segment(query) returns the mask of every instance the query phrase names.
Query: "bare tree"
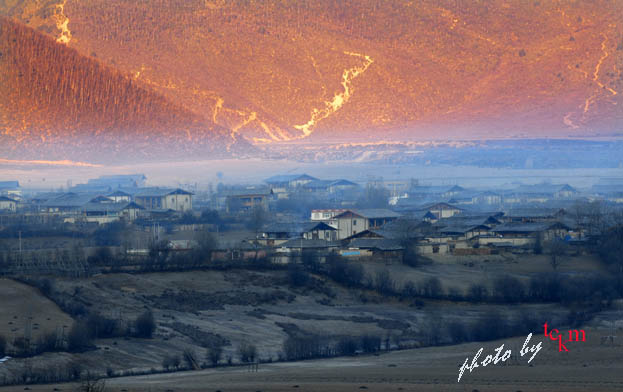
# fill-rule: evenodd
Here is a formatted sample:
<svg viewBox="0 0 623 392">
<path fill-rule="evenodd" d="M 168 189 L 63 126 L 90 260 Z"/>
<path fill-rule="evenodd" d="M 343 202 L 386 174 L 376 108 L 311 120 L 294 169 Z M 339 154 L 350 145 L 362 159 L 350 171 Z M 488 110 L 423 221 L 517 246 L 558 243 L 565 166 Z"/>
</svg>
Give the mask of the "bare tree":
<svg viewBox="0 0 623 392">
<path fill-rule="evenodd" d="M 257 354 L 257 349 L 255 345 L 246 342 L 242 342 L 238 349 L 238 354 L 241 362 L 246 363 L 250 363 L 255 361 Z"/>
<path fill-rule="evenodd" d="M 95 376 L 88 372 L 85 378 L 77 389 L 78 392 L 105 392 L 105 381 L 95 378 Z"/>
<path fill-rule="evenodd" d="M 564 256 L 566 252 L 566 245 L 563 241 L 559 240 L 553 240 L 547 244 L 547 250 L 550 257 L 550 264 L 555 272 L 562 262 L 562 256 Z"/>
<path fill-rule="evenodd" d="M 375 283 L 377 291 L 382 294 L 392 294 L 395 290 L 395 282 L 391 277 L 388 270 L 382 270 L 377 272 L 375 280 Z"/>
<path fill-rule="evenodd" d="M 223 351 L 222 345 L 218 344 L 214 344 L 213 346 L 209 347 L 206 355 L 207 359 L 212 365 L 216 367 L 221 359 Z"/>
<path fill-rule="evenodd" d="M 183 351 L 183 357 L 189 369 L 193 369 L 196 370 L 200 368 L 199 364 L 198 363 L 196 355 L 193 349 L 188 348 Z"/>
<path fill-rule="evenodd" d="M 248 224 L 248 228 L 253 231 L 257 235 L 262 228 L 266 220 L 266 211 L 260 206 L 256 206 L 252 209 Z"/>
</svg>

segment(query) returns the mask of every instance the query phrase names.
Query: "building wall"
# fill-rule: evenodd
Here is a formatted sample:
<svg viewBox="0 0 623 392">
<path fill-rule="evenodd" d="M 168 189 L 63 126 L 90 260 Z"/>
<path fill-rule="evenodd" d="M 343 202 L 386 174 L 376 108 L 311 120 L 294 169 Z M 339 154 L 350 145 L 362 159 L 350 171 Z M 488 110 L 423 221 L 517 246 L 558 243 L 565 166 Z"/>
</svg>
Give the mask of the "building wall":
<svg viewBox="0 0 623 392">
<path fill-rule="evenodd" d="M 131 197 L 129 196 L 108 196 L 108 198 L 109 198 L 115 202 L 129 202 L 131 201 Z"/>
<path fill-rule="evenodd" d="M 357 216 L 350 216 L 348 217 L 344 217 L 337 219 L 338 227 L 338 240 L 340 240 L 361 232 L 369 228 L 368 221 L 367 219 Z"/>
<path fill-rule="evenodd" d="M 164 204 L 163 209 L 171 209 L 177 211 L 187 211 L 192 210 L 192 195 L 184 194 L 173 194 L 171 195 L 167 195 L 164 199 Z"/>
<path fill-rule="evenodd" d="M 119 216 L 107 215 L 97 215 L 95 216 L 86 216 L 85 219 L 87 222 L 91 222 L 91 223 L 95 222 L 99 224 L 105 224 L 117 221 L 121 218 Z"/>
<path fill-rule="evenodd" d="M 122 211 L 122 214 L 124 218 L 130 221 L 136 220 L 138 218 L 140 211 L 139 209 L 135 208 L 129 208 Z"/>
<path fill-rule="evenodd" d="M 309 232 L 303 233 L 303 238 L 308 239 L 318 239 L 330 241 L 334 241 L 337 240 L 337 231 L 333 230 L 317 230 Z"/>
<path fill-rule="evenodd" d="M 147 209 L 160 209 L 164 208 L 163 206 L 164 202 L 163 197 L 155 197 L 157 196 L 152 197 L 144 196 L 138 196 L 135 198 L 135 202 L 143 207 Z"/>
<path fill-rule="evenodd" d="M 446 208 L 438 208 L 436 209 L 431 209 L 430 212 L 439 218 L 449 218 L 460 213 L 460 210 L 456 209 Z"/>
<path fill-rule="evenodd" d="M 6 211 L 15 212 L 16 210 L 16 203 L 12 201 L 0 201 L 0 211 Z"/>
</svg>

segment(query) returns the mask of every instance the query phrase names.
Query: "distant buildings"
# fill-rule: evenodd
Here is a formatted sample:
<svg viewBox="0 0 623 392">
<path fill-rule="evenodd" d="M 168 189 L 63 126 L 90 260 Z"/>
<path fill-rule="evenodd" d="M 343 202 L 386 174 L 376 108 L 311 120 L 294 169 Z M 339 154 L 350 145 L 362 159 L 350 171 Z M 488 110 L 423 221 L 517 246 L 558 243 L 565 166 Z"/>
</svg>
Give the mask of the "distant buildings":
<svg viewBox="0 0 623 392">
<path fill-rule="evenodd" d="M 16 200 L 3 196 L 0 196 L 0 212 L 4 212 L 15 213 L 17 209 L 17 204 Z"/>
<path fill-rule="evenodd" d="M 338 239 L 343 239 L 351 236 L 363 231 L 371 229 L 377 229 L 385 224 L 398 218 L 401 215 L 388 209 L 362 209 L 358 210 L 347 210 L 333 218 L 337 223 Z"/>
<path fill-rule="evenodd" d="M 249 211 L 259 207 L 262 210 L 267 211 L 269 207 L 269 202 L 273 195 L 274 194 L 272 189 L 266 187 L 258 188 L 253 188 L 233 189 L 225 191 L 225 208 L 227 212 L 238 212 Z"/>
<path fill-rule="evenodd" d="M 338 226 L 338 221 L 334 218 L 337 216 L 348 210 L 344 209 L 315 209 L 311 211 L 311 221 L 320 221 L 325 223 L 335 228 L 339 227 Z"/>
<path fill-rule="evenodd" d="M 137 219 L 140 213 L 144 208 L 133 202 L 111 202 L 113 203 L 91 202 L 93 203 L 88 203 L 81 208 L 85 221 L 90 222 L 95 222 L 101 224 L 110 223 L 122 219 L 132 222 Z"/>
<path fill-rule="evenodd" d="M 146 176 L 142 174 L 132 174 L 128 175 L 105 175 L 95 179 L 88 180 L 88 185 L 97 187 L 100 186 L 106 186 L 112 189 L 125 188 L 140 188 L 145 186 Z"/>
<path fill-rule="evenodd" d="M 181 212 L 190 211 L 192 208 L 192 193 L 179 188 L 175 189 L 167 188 L 146 188 L 138 191 L 134 196 L 134 202 L 147 210 L 171 210 Z"/>
<path fill-rule="evenodd" d="M 22 191 L 18 181 L 0 181 L 0 196 L 4 196 L 14 200 L 20 200 L 22 197 Z"/>
<path fill-rule="evenodd" d="M 301 186 L 309 183 L 313 181 L 318 181 L 318 179 L 314 177 L 310 176 L 306 174 L 296 174 L 292 175 L 279 175 L 273 176 L 263 181 L 267 184 L 277 193 Z"/>
</svg>

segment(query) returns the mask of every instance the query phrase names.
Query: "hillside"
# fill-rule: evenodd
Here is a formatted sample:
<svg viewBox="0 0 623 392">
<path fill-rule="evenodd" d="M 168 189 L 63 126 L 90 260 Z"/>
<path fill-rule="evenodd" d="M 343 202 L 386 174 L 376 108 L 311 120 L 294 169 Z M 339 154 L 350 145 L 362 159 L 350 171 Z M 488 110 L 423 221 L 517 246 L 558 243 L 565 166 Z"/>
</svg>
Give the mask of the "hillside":
<svg viewBox="0 0 623 392">
<path fill-rule="evenodd" d="M 200 116 L 174 103 L 157 93 L 94 59 L 80 55 L 77 51 L 25 26 L 5 18 L 0 18 L 0 78 L 3 88 L 0 97 L 0 123 L 1 133 L 0 154 L 5 157 L 22 159 L 44 157 L 48 159 L 83 159 L 94 161 L 113 158 L 117 156 L 144 158 L 156 156 L 165 158 L 201 153 L 215 153 L 234 144 L 227 129 L 206 121 Z"/>
<path fill-rule="evenodd" d="M 621 95 L 623 88 L 623 10 L 616 0 L 578 3 L 567 1 L 504 1 L 460 3 L 428 0 L 419 2 L 389 1 L 211 1 L 160 0 L 147 3 L 122 0 L 4 1 L 4 11 L 53 37 L 58 41 L 133 76 L 181 106 L 191 110 L 258 143 L 309 138 L 313 140 L 341 137 L 358 139 L 444 137 L 489 137 L 606 134 L 616 132 L 623 118 Z"/>
<path fill-rule="evenodd" d="M 213 156 L 250 151 L 247 141 L 257 145 L 288 141 L 324 142 L 565 136 L 581 137 L 618 134 L 623 118 L 623 9 L 616 0 L 577 3 L 569 1 L 503 1 L 459 3 L 452 1 L 279 1 L 161 0 L 145 2 L 122 0 L 0 0 L 0 13 L 35 29 L 30 31 L 3 19 L 3 84 L 10 87 L 2 98 L 3 155 L 22 158 L 25 150 L 29 156 L 96 160 L 93 154 L 105 148 L 109 155 L 135 158 Z M 84 139 L 96 136 L 97 144 Z"/>
</svg>

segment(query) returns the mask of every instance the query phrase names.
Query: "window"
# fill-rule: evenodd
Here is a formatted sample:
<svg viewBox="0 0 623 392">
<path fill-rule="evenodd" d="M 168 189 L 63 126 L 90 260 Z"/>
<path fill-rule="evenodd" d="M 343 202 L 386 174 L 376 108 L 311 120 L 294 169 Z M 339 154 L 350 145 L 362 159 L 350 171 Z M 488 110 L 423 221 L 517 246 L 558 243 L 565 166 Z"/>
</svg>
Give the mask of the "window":
<svg viewBox="0 0 623 392">
<path fill-rule="evenodd" d="M 356 226 L 357 224 L 357 220 L 353 220 L 353 226 Z"/>
</svg>

